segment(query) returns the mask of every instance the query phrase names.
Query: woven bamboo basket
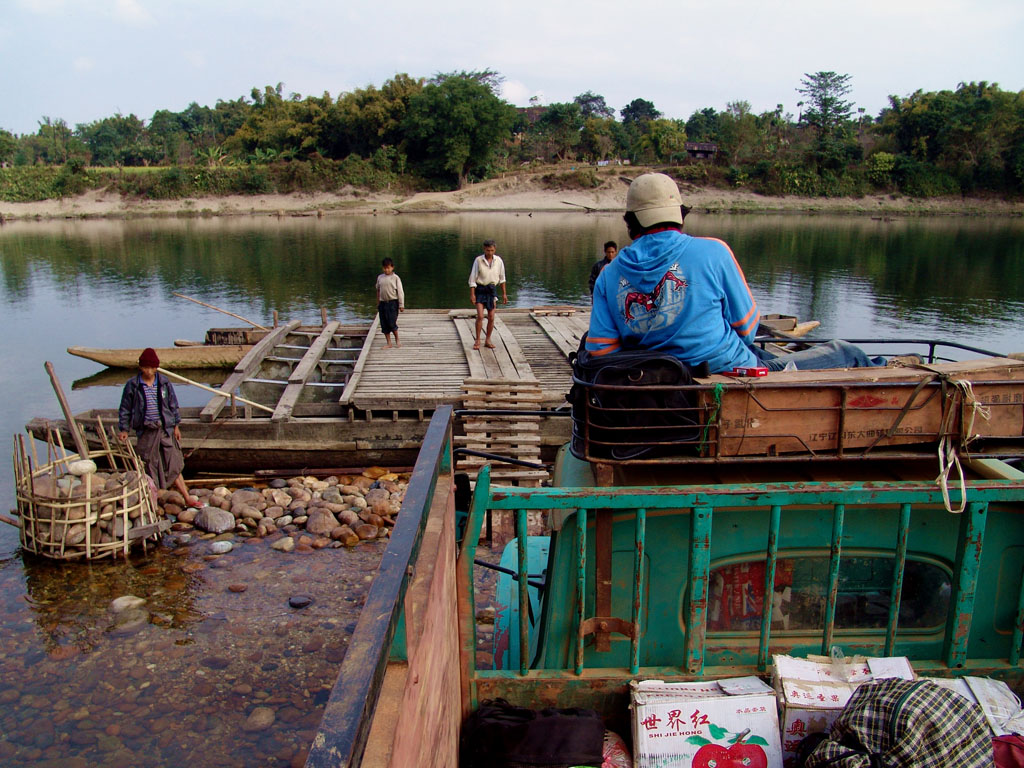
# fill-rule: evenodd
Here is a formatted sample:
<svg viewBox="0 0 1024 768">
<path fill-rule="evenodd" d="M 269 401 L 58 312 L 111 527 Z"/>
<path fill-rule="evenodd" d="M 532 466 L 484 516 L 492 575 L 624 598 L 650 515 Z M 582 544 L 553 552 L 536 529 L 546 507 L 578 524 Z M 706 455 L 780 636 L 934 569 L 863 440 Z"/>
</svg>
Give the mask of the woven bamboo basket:
<svg viewBox="0 0 1024 768">
<path fill-rule="evenodd" d="M 21 543 L 25 550 L 51 559 L 68 560 L 127 557 L 133 547 L 140 544 L 144 550 L 157 541 L 161 532 L 171 524 L 161 517 L 142 463 L 130 443 L 120 443 L 113 435 L 108 439 L 103 427 L 98 425 L 103 447 L 89 453 L 89 459 L 102 470 L 93 473 L 77 453 L 66 452 L 58 432 L 52 432 L 47 439 L 47 460 L 40 464 L 32 441 L 30 457 L 22 434 L 15 437 L 14 468 Z"/>
</svg>

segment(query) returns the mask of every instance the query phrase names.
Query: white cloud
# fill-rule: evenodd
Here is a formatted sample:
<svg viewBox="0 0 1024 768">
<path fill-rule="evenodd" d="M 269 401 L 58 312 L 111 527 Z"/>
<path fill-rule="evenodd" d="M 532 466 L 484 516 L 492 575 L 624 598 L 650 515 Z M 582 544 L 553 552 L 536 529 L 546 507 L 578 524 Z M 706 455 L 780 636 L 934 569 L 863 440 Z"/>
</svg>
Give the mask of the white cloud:
<svg viewBox="0 0 1024 768">
<path fill-rule="evenodd" d="M 31 13 L 43 15 L 54 15 L 63 9 L 65 4 L 64 0 L 19 0 L 19 6 Z"/>
<path fill-rule="evenodd" d="M 137 0 L 115 0 L 114 17 L 123 22 L 134 25 L 148 25 L 152 23 L 153 19 L 148 10 Z"/>
<path fill-rule="evenodd" d="M 95 67 L 95 61 L 91 57 L 85 56 L 81 56 L 74 59 L 72 66 L 76 72 L 87 72 L 91 70 Z"/>
<path fill-rule="evenodd" d="M 501 87 L 501 96 L 510 103 L 516 106 L 528 106 L 531 98 L 535 96 L 539 99 L 539 103 L 544 104 L 544 95 L 542 91 L 532 91 L 523 82 L 516 80 L 506 80 Z"/>
<path fill-rule="evenodd" d="M 194 68 L 197 69 L 205 69 L 207 62 L 205 55 L 202 51 L 191 49 L 193 50 L 185 50 L 182 55 L 186 62 Z"/>
</svg>

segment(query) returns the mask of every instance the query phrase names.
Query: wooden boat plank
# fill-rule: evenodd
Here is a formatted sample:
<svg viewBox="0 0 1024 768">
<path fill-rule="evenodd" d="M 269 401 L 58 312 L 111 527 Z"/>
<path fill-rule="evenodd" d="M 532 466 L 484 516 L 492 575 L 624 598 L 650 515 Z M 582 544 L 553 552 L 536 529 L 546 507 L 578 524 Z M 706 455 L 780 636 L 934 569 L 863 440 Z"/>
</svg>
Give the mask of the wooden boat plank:
<svg viewBox="0 0 1024 768">
<path fill-rule="evenodd" d="M 378 334 L 380 326 L 379 315 L 375 316 L 362 346 L 351 375 L 338 401 L 343 405 L 349 404 L 354 396 L 362 371 L 366 364 L 367 359 L 374 340 Z"/>
<path fill-rule="evenodd" d="M 483 361 L 478 350 L 472 349 L 475 342 L 475 317 L 471 318 L 455 316 L 452 319 L 461 341 L 464 355 L 470 370 L 470 375 L 475 377 L 486 378 L 487 372 Z"/>
<path fill-rule="evenodd" d="M 567 357 L 569 353 L 577 351 L 579 338 L 573 343 L 573 336 L 565 331 L 561 325 L 555 323 L 550 316 L 536 316 L 535 314 L 534 319 L 545 331 L 563 354 Z"/>
<path fill-rule="evenodd" d="M 328 324 L 317 339 L 312 343 L 304 356 L 289 376 L 288 383 L 275 409 L 272 420 L 277 421 L 282 421 L 291 417 L 292 411 L 309 377 L 322 357 L 340 322 L 335 321 Z"/>
<path fill-rule="evenodd" d="M 231 393 L 249 376 L 258 369 L 264 357 L 280 339 L 299 326 L 299 321 L 296 320 L 271 332 L 253 346 L 236 366 L 233 372 L 224 383 L 220 389 L 226 393 Z M 204 421 L 211 421 L 215 420 L 228 401 L 227 397 L 215 396 L 204 408 L 199 418 Z"/>
</svg>

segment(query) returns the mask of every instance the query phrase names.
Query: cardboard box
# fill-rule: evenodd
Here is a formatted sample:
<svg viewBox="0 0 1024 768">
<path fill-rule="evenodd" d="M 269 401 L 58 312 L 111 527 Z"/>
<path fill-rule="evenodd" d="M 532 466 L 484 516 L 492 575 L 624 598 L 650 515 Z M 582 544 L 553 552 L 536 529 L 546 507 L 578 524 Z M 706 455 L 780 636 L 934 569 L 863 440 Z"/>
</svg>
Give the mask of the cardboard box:
<svg viewBox="0 0 1024 768">
<path fill-rule="evenodd" d="M 895 677 L 914 679 L 913 671 L 906 657 L 874 658 L 854 657 L 850 659 L 834 661 L 823 657 L 798 658 L 777 654 L 773 659 L 773 685 L 777 693 L 780 712 L 782 753 L 784 766 L 793 764 L 799 743 L 810 734 L 827 731 L 843 709 L 857 687 L 864 682 L 875 679 L 872 668 L 879 670 L 878 678 Z"/>
<path fill-rule="evenodd" d="M 630 682 L 635 768 L 707 768 L 730 758 L 741 760 L 748 757 L 751 768 L 781 768 L 782 760 L 777 707 L 773 690 L 755 676 L 697 683 L 665 683 L 661 681 Z"/>
</svg>

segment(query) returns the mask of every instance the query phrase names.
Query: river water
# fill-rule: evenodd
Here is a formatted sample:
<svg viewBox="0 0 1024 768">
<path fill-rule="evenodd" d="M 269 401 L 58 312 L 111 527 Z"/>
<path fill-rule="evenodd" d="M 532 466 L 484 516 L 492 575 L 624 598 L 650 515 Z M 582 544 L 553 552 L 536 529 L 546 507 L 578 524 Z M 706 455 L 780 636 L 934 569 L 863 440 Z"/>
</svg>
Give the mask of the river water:
<svg viewBox="0 0 1024 768">
<path fill-rule="evenodd" d="M 55 565 L 21 557 L 15 529 L 0 524 L 0 763 L 14 765 L 286 765 L 302 762 L 379 554 L 379 544 L 291 556 L 247 544 L 220 558 L 206 558 L 201 549 L 165 549 L 127 563 Z M 175 338 L 201 339 L 206 328 L 241 325 L 231 318 L 172 296 L 181 292 L 266 325 L 275 309 L 282 318 L 318 322 L 321 306 L 342 322 L 369 321 L 375 309 L 373 285 L 383 257 L 390 256 L 403 279 L 409 308 L 468 308 L 467 271 L 484 238 L 495 238 L 507 265 L 510 305 L 588 304 L 587 275 L 605 240 L 628 242 L 619 216 L 572 213 L 333 217 L 263 217 L 17 222 L 0 225 L 0 397 L 0 435 L 12 436 L 32 417 L 61 415 L 42 363 L 52 360 L 74 410 L 117 406 L 120 383 L 95 383 L 99 366 L 64 353 L 68 345 L 115 347 L 170 346 Z M 947 339 L 1002 353 L 1024 350 L 1024 221 L 1008 219 L 881 219 L 821 216 L 693 215 L 687 220 L 687 231 L 729 241 L 763 310 L 822 321 L 818 337 Z M 150 622 L 127 630 L 112 620 L 107 604 L 124 593 L 148 598 Z M 242 730 L 254 707 L 273 709 L 276 722 L 264 730 Z M 15 506 L 10 460 L 0 464 L 2 510 Z M 183 404 L 204 404 L 206 393 L 179 385 Z M 301 613 L 288 608 L 288 597 L 298 593 L 315 598 Z M 249 588 L 241 594 L 227 589 L 241 582 Z"/>
</svg>

